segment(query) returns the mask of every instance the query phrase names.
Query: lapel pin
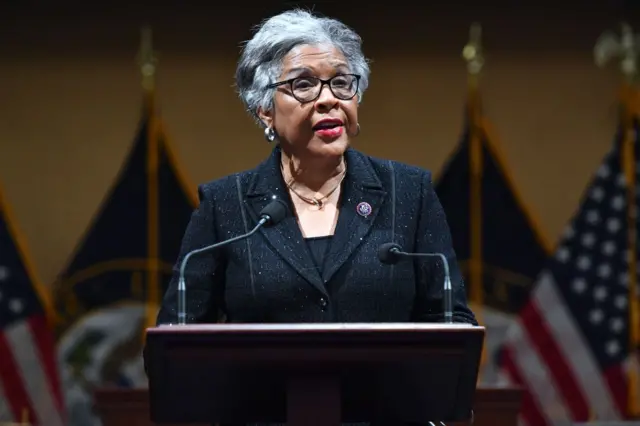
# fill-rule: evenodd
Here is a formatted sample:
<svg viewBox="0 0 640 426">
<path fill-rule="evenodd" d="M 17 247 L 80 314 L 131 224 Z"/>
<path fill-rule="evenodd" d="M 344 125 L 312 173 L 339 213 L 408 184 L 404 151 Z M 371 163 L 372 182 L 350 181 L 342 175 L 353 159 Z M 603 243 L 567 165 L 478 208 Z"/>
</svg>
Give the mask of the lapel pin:
<svg viewBox="0 0 640 426">
<path fill-rule="evenodd" d="M 370 204 L 366 202 L 360 202 L 357 206 L 357 213 L 366 218 L 367 217 L 371 214 L 372 210 L 372 208 Z"/>
</svg>

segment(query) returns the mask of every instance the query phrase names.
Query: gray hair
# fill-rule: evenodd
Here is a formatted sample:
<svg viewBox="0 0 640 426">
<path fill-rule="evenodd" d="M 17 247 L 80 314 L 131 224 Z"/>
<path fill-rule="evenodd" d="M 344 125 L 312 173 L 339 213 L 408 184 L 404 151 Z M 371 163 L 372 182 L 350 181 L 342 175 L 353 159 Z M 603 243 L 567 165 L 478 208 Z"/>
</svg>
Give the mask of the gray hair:
<svg viewBox="0 0 640 426">
<path fill-rule="evenodd" d="M 305 10 L 298 9 L 287 11 L 263 21 L 251 40 L 245 43 L 236 71 L 236 85 L 240 97 L 247 110 L 261 123 L 257 116 L 258 107 L 267 111 L 273 108 L 274 89 L 267 89 L 266 86 L 275 82 L 282 72 L 282 63 L 285 56 L 296 46 L 307 45 L 330 44 L 342 52 L 351 71 L 361 76 L 358 92 L 358 102 L 361 102 L 363 94 L 368 87 L 370 70 L 368 63 L 361 49 L 362 40 L 356 32 L 338 20 L 329 18 L 316 16 Z"/>
</svg>

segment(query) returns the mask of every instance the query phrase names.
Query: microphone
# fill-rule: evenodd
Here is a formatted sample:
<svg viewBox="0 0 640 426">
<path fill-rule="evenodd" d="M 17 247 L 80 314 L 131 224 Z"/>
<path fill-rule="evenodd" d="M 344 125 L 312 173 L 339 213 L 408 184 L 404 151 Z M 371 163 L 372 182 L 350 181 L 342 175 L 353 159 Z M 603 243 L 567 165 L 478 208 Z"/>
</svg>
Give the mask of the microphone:
<svg viewBox="0 0 640 426">
<path fill-rule="evenodd" d="M 186 324 L 186 284 L 184 276 L 186 265 L 192 256 L 210 251 L 239 240 L 247 238 L 251 236 L 264 226 L 272 226 L 278 224 L 287 216 L 288 208 L 284 201 L 279 199 L 275 199 L 264 207 L 260 213 L 260 219 L 254 228 L 247 233 L 197 249 L 191 251 L 187 253 L 181 263 L 178 284 L 178 324 L 182 325 Z"/>
<path fill-rule="evenodd" d="M 443 263 L 444 273 L 444 282 L 443 286 L 444 294 L 443 306 L 445 323 L 453 323 L 452 294 L 452 289 L 449 268 L 448 259 L 441 253 L 409 253 L 401 250 L 401 246 L 395 243 L 384 243 L 379 248 L 378 253 L 378 257 L 381 262 L 385 264 L 396 264 L 401 258 L 408 257 L 439 257 Z"/>
</svg>

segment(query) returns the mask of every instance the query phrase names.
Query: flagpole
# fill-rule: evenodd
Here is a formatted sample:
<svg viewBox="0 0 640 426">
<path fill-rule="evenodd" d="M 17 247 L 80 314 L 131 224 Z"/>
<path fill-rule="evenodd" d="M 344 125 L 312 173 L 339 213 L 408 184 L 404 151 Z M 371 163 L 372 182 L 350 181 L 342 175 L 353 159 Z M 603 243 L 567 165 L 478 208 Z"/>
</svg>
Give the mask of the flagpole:
<svg viewBox="0 0 640 426">
<path fill-rule="evenodd" d="M 626 183 L 626 203 L 628 274 L 628 289 L 629 353 L 627 365 L 627 375 L 628 399 L 627 404 L 629 417 L 640 418 L 640 373 L 639 369 L 640 361 L 637 349 L 640 345 L 640 304 L 638 298 L 637 258 L 638 252 L 637 241 L 638 237 L 636 223 L 637 211 L 636 188 L 637 184 L 636 179 L 637 168 L 636 164 L 635 143 L 639 136 L 636 131 L 636 123 L 640 118 L 640 94 L 637 87 L 638 79 L 638 56 L 636 42 L 636 36 L 628 24 L 622 22 L 620 39 L 610 31 L 605 31 L 598 39 L 594 48 L 595 63 L 602 68 L 614 56 L 620 56 L 620 69 L 625 79 L 621 93 L 621 119 L 623 138 L 620 153 L 620 159 Z"/>
<path fill-rule="evenodd" d="M 470 250 L 471 254 L 469 263 L 470 297 L 471 301 L 474 305 L 478 320 L 482 324 L 482 312 L 484 304 L 482 237 L 482 187 L 483 165 L 483 145 L 482 109 L 479 91 L 479 78 L 484 62 L 484 58 L 481 43 L 481 26 L 475 22 L 470 29 L 470 38 L 463 50 L 462 55 L 467 63 L 467 100 L 469 133 L 470 195 Z M 481 360 L 481 368 L 486 362 L 486 353 L 484 349 Z"/>
<path fill-rule="evenodd" d="M 155 325 L 155 320 L 160 300 L 159 259 L 159 191 L 158 173 L 159 165 L 159 155 L 158 136 L 160 124 L 155 115 L 155 82 L 157 61 L 152 42 L 152 31 L 150 27 L 146 26 L 141 29 L 141 41 L 138 59 L 142 77 L 142 85 L 144 97 L 144 111 L 147 121 L 147 234 L 147 276 L 146 289 L 147 299 L 145 317 L 146 327 L 151 327 Z"/>
</svg>

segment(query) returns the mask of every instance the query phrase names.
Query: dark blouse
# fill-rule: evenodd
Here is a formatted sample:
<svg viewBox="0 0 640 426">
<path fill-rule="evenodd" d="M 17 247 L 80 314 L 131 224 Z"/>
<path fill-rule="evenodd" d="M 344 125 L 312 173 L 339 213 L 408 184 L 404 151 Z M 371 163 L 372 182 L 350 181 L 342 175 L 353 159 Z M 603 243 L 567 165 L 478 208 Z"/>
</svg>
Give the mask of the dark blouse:
<svg viewBox="0 0 640 426">
<path fill-rule="evenodd" d="M 317 270 L 322 275 L 325 264 L 326 255 L 328 251 L 332 239 L 332 235 L 328 235 L 326 236 L 305 238 L 306 243 L 310 251 Z"/>
</svg>

